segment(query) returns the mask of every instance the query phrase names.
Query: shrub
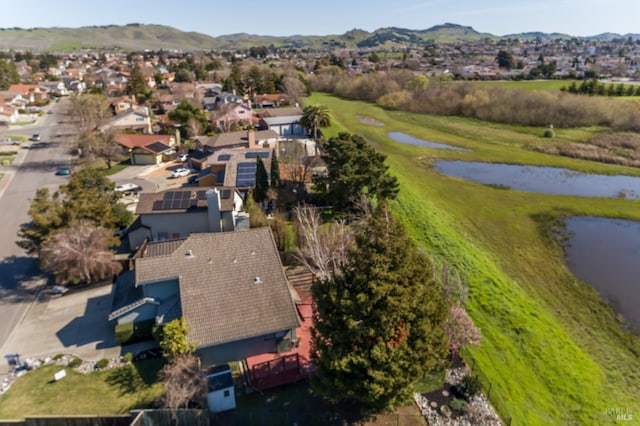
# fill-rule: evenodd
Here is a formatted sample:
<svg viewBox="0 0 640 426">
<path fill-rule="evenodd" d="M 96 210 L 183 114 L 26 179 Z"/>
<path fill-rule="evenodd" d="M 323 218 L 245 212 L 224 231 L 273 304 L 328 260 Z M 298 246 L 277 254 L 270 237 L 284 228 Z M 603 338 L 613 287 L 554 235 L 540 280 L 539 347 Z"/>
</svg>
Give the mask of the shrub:
<svg viewBox="0 0 640 426">
<path fill-rule="evenodd" d="M 478 377 L 474 375 L 467 375 L 462 378 L 461 385 L 465 395 L 469 398 L 473 397 L 473 396 L 478 394 L 481 390 L 481 384 Z"/>
<path fill-rule="evenodd" d="M 143 321 L 136 323 L 131 323 L 117 324 L 115 327 L 115 333 L 117 341 L 121 344 L 130 343 L 147 340 L 153 338 L 153 330 L 156 322 L 152 319 L 151 320 Z"/>
<path fill-rule="evenodd" d="M 131 352 L 127 352 L 123 357 L 124 361 L 128 363 L 132 362 L 133 358 L 134 358 L 134 354 Z"/>
<path fill-rule="evenodd" d="M 96 362 L 95 366 L 96 368 L 101 369 L 106 368 L 109 364 L 109 360 L 104 358 Z"/>
<path fill-rule="evenodd" d="M 551 128 L 546 128 L 543 135 L 546 138 L 553 138 L 555 137 L 555 133 L 554 132 Z"/>
<path fill-rule="evenodd" d="M 124 344 L 130 342 L 133 337 L 133 323 L 126 323 L 122 324 L 117 324 L 115 327 L 115 335 L 117 340 L 120 344 Z"/>
<path fill-rule="evenodd" d="M 468 402 L 463 399 L 456 398 L 454 397 L 448 404 L 451 409 L 459 412 L 464 413 L 468 410 Z"/>
<path fill-rule="evenodd" d="M 52 359 L 55 361 L 59 360 L 59 359 L 63 358 L 64 355 L 59 353 L 60 354 L 56 354 Z"/>
<path fill-rule="evenodd" d="M 78 358 L 74 358 L 69 361 L 68 366 L 70 368 L 75 368 L 79 367 L 82 363 L 82 360 Z"/>
</svg>

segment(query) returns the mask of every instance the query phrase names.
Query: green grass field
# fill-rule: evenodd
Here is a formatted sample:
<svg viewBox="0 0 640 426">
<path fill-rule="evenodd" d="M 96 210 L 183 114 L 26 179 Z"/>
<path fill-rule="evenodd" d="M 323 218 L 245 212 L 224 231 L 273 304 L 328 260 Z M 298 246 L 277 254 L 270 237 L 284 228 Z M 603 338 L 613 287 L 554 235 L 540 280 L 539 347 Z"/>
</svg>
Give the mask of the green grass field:
<svg viewBox="0 0 640 426">
<path fill-rule="evenodd" d="M 500 81 L 469 81 L 468 83 L 475 85 L 486 87 L 501 87 L 507 89 L 531 91 L 543 90 L 556 91 L 560 90 L 563 87 L 568 87 L 573 80 L 504 80 Z M 580 84 L 580 81 L 576 81 L 576 84 Z"/>
<path fill-rule="evenodd" d="M 114 369 L 84 374 L 65 367 L 67 376 L 57 382 L 53 380 L 54 373 L 61 370 L 62 366 L 48 365 L 29 372 L 15 383 L 6 394 L 0 397 L 0 419 L 21 419 L 28 415 L 85 414 L 103 415 L 128 413 L 131 409 L 147 407 L 163 393 L 162 383 L 157 381 L 157 374 L 164 361 L 154 359 Z"/>
<path fill-rule="evenodd" d="M 524 149 L 529 143 L 541 141 L 543 129 L 501 125 L 460 118 L 430 116 L 383 110 L 372 104 L 342 100 L 325 94 L 314 94 L 308 102 L 328 105 L 336 123 L 324 132 L 328 137 L 342 130 L 361 134 L 387 156 L 391 171 L 400 180 L 401 192 L 393 207 L 415 240 L 434 257 L 445 261 L 458 271 L 469 287 L 468 309 L 483 335 L 483 345 L 468 352 L 467 361 L 474 361 L 492 387 L 491 394 L 503 417 L 512 419 L 514 425 L 579 424 L 614 424 L 616 419 L 604 413 L 607 408 L 620 407 L 640 412 L 640 339 L 625 332 L 619 316 L 603 302 L 596 291 L 576 279 L 564 265 L 561 248 L 548 237 L 548 231 L 559 218 L 575 214 L 607 216 L 640 220 L 640 201 L 554 196 L 496 189 L 440 175 L 430 167 L 432 161 L 441 158 L 560 166 L 586 172 L 640 174 L 640 170 L 541 154 Z M 474 150 L 470 152 L 429 149 L 394 143 L 386 134 L 391 131 L 401 131 L 430 141 L 453 144 Z M 558 136 L 570 141 L 582 141 L 603 128 L 563 129 Z M 367 126 L 359 120 L 362 115 L 384 122 L 382 127 Z"/>
</svg>

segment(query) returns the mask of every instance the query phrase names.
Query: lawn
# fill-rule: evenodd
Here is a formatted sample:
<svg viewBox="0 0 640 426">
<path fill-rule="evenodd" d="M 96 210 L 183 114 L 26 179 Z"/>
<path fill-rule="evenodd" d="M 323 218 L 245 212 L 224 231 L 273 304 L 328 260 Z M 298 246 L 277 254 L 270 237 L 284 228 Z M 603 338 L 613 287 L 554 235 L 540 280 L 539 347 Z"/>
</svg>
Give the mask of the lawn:
<svg viewBox="0 0 640 426">
<path fill-rule="evenodd" d="M 582 81 L 570 80 L 502 80 L 500 81 L 471 81 L 467 83 L 479 86 L 486 87 L 498 87 L 508 89 L 531 91 L 543 90 L 554 91 L 559 91 L 562 87 L 567 87 L 574 81 L 579 85 Z"/>
<path fill-rule="evenodd" d="M 392 206 L 416 241 L 434 257 L 446 262 L 458 272 L 470 288 L 467 308 L 484 335 L 482 346 L 467 353 L 467 362 L 474 360 L 495 402 L 503 417 L 513 419 L 513 424 L 611 424 L 616 420 L 605 413 L 608 407 L 621 407 L 640 412 L 640 339 L 627 333 L 615 312 L 604 303 L 596 291 L 576 279 L 564 265 L 561 247 L 549 237 L 549 230 L 563 217 L 575 214 L 606 216 L 640 220 L 639 201 L 555 196 L 497 189 L 439 175 L 430 167 L 431 161 L 441 158 L 560 166 L 586 172 L 640 174 L 640 170 L 543 154 L 525 149 L 528 144 L 542 140 L 541 129 L 485 123 L 477 120 L 385 111 L 372 104 L 341 100 L 325 94 L 314 94 L 309 102 L 328 105 L 337 124 L 333 127 L 361 134 L 388 156 L 388 163 L 401 185 L 400 195 Z M 386 134 L 391 131 L 401 131 L 427 140 L 458 145 L 473 150 L 469 152 L 429 149 L 394 143 Z M 580 140 L 602 130 L 597 128 L 563 130 L 566 140 Z M 368 116 L 384 123 L 382 127 L 366 125 L 357 117 Z M 329 129 L 324 132 L 330 136 L 335 130 Z"/>
<path fill-rule="evenodd" d="M 364 422 L 353 408 L 333 405 L 314 394 L 306 381 L 284 386 L 276 389 L 236 396 L 237 409 L 233 411 L 214 416 L 213 424 L 228 426 L 232 425 L 245 426 L 257 425 L 266 426 L 272 425 L 276 426 L 289 424 L 310 425 L 333 425 L 356 424 L 362 425 L 425 426 L 426 422 L 414 404 L 410 404 L 397 410 L 393 413 L 382 415 Z"/>
<path fill-rule="evenodd" d="M 53 380 L 54 374 L 64 368 L 56 365 L 48 365 L 29 372 L 17 380 L 7 393 L 0 398 L 0 419 L 20 419 L 27 415 L 84 414 L 103 415 L 128 413 L 131 409 L 148 407 L 163 393 L 162 383 L 157 383 L 157 374 L 164 361 L 155 359 L 140 362 L 109 370 L 83 374 L 69 368 L 65 368 L 67 376 L 57 382 Z"/>
</svg>

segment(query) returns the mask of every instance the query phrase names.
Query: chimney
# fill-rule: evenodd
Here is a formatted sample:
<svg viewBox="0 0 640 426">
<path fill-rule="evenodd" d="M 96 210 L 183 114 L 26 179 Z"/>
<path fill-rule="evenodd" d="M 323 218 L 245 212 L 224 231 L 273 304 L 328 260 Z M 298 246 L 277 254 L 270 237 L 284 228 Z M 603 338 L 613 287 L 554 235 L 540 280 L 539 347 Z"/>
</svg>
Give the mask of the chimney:
<svg viewBox="0 0 640 426">
<path fill-rule="evenodd" d="M 250 149 L 253 148 L 258 148 L 256 141 L 256 138 L 255 131 L 251 129 L 247 130 L 247 137 Z"/>
<path fill-rule="evenodd" d="M 207 210 L 209 229 L 210 232 L 222 232 L 222 224 L 220 206 L 220 194 L 217 188 L 213 188 L 206 191 L 207 206 Z"/>
</svg>

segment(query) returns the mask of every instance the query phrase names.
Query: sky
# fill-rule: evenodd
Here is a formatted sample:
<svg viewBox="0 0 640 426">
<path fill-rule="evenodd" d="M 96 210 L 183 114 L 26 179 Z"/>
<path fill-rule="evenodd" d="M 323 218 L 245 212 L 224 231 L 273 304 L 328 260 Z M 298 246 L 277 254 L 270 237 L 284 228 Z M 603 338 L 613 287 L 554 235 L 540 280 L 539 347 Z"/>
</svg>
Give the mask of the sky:
<svg viewBox="0 0 640 426">
<path fill-rule="evenodd" d="M 193 31 L 215 36 L 244 32 L 252 34 L 281 36 L 286 35 L 317 35 L 340 34 L 355 28 L 371 31 L 379 28 L 392 26 L 419 30 L 446 23 L 452 23 L 472 27 L 477 31 L 500 35 L 534 31 L 564 33 L 575 36 L 586 36 L 609 32 L 623 34 L 640 32 L 640 0 L 426 0 L 421 1 L 399 0 L 324 0 L 320 1 L 294 0 L 261 1 L 255 0 L 232 1 L 226 0 L 110 0 L 104 2 L 80 0 L 29 0 L 25 2 L 13 0 L 0 0 L 0 28 L 75 27 L 99 25 L 123 25 L 132 23 L 168 25 L 184 31 Z"/>
</svg>

